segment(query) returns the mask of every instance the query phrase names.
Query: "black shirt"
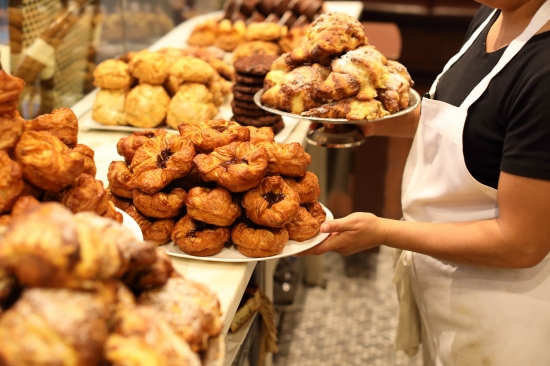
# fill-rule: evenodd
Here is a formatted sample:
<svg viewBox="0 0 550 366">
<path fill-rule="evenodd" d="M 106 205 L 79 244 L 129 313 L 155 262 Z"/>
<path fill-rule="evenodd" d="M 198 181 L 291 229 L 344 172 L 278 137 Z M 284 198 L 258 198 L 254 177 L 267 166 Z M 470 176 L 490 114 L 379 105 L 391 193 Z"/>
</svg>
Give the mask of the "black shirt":
<svg viewBox="0 0 550 366">
<path fill-rule="evenodd" d="M 500 171 L 526 177 L 550 180 L 550 32 L 545 32 L 532 37 L 509 63 L 493 78 L 484 94 L 469 108 L 463 134 L 463 149 L 466 166 L 474 178 L 485 185 L 497 188 Z M 458 107 L 473 89 L 494 67 L 504 52 L 506 47 L 490 53 L 486 53 L 486 37 L 491 26 L 498 16 L 498 12 L 468 50 L 441 78 L 437 87 L 435 98 Z M 466 37 L 467 40 L 493 10 L 483 5 L 472 21 Z"/>
</svg>

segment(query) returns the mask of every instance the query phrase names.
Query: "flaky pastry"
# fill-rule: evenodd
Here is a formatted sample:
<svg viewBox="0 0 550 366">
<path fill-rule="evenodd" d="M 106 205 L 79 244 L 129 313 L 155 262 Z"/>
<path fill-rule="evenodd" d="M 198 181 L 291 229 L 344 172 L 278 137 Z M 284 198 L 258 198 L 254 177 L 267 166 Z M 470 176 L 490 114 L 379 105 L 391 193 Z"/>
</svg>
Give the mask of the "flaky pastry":
<svg viewBox="0 0 550 366">
<path fill-rule="evenodd" d="M 200 152 L 208 153 L 214 150 L 215 148 L 227 145 L 233 142 L 239 141 L 244 142 L 250 140 L 250 131 L 246 128 L 235 122 L 223 120 L 224 119 L 216 119 L 203 121 L 193 124 L 181 124 L 178 128 L 181 136 L 189 138 Z"/>
<path fill-rule="evenodd" d="M 133 203 L 132 199 L 116 196 L 111 190 L 109 186 L 106 190 L 106 195 L 109 200 L 113 203 L 115 207 L 123 211 L 130 207 Z"/>
<path fill-rule="evenodd" d="M 135 188 L 133 182 L 133 176 L 126 163 L 122 161 L 112 161 L 109 166 L 107 175 L 107 179 L 109 183 L 109 189 L 116 195 L 120 197 L 132 198 L 132 192 Z"/>
<path fill-rule="evenodd" d="M 80 212 L 89 211 L 102 215 L 107 211 L 108 205 L 108 197 L 101 181 L 86 173 L 82 173 L 68 190 L 64 192 L 60 202 L 74 213 Z"/>
<path fill-rule="evenodd" d="M 139 84 L 130 91 L 126 97 L 125 104 L 126 122 L 132 126 L 146 128 L 152 128 L 157 126 L 163 122 L 166 116 L 168 106 L 170 102 L 170 98 L 162 86 L 143 84 Z"/>
<path fill-rule="evenodd" d="M 117 150 L 118 154 L 122 156 L 127 164 L 131 164 L 133 158 L 136 151 L 148 140 L 157 136 L 166 134 L 168 132 L 164 129 L 157 129 L 154 130 L 137 131 L 126 137 L 120 139 L 117 145 Z"/>
<path fill-rule="evenodd" d="M 278 228 L 282 227 L 292 220 L 297 215 L 299 208 L 299 197 L 284 181 L 282 177 L 278 176 L 270 176 L 263 179 L 257 187 L 245 193 L 241 204 L 245 208 L 246 214 L 254 223 L 273 228 Z"/>
<path fill-rule="evenodd" d="M 119 223 L 123 223 L 123 219 L 124 219 L 121 213 L 117 211 L 115 206 L 113 202 L 109 201 L 107 203 L 107 208 L 105 212 L 101 215 L 103 218 L 107 218 L 115 221 Z"/>
<path fill-rule="evenodd" d="M 233 192 L 241 192 L 246 191 L 256 186 L 264 176 L 267 170 L 267 166 L 269 157 L 267 152 L 264 148 L 253 145 L 247 142 L 233 142 L 231 144 L 217 148 L 211 154 L 199 154 L 194 158 L 194 162 L 200 173 L 204 181 L 215 181 L 221 186 Z"/>
<path fill-rule="evenodd" d="M 273 142 L 264 142 L 256 144 L 256 146 L 265 148 L 267 151 L 269 156 L 268 173 L 275 174 L 279 174 L 291 177 L 300 177 L 304 175 L 308 166 L 311 162 L 311 157 L 303 148 L 299 143 L 281 144 Z"/>
<path fill-rule="evenodd" d="M 249 257 L 268 257 L 281 253 L 285 246 L 289 238 L 288 232 L 285 227 L 277 228 L 278 229 L 257 226 L 252 222 L 241 222 L 236 224 L 232 230 L 231 235 L 232 242 L 235 244 L 240 253 Z"/>
<path fill-rule="evenodd" d="M 208 224 L 219 226 L 230 226 L 241 215 L 241 209 L 239 204 L 235 202 L 229 191 L 220 187 L 212 189 L 201 187 L 195 187 L 190 190 L 186 198 L 187 213 L 192 219 L 204 222 Z"/>
<path fill-rule="evenodd" d="M 183 251 L 191 255 L 198 256 L 211 256 L 220 252 L 224 247 L 225 243 L 229 241 L 230 237 L 230 230 L 226 227 L 221 227 L 207 224 L 203 222 L 192 219 L 189 215 L 184 215 L 176 224 L 171 234 L 172 241 Z"/>
<path fill-rule="evenodd" d="M 183 83 L 179 88 L 177 92 L 172 99 L 168 107 L 167 124 L 174 129 L 177 129 L 180 124 L 184 123 L 191 124 L 214 118 L 218 114 L 218 109 L 213 102 L 213 95 L 205 85 L 196 83 Z"/>
<path fill-rule="evenodd" d="M 133 202 L 137 209 L 145 216 L 153 218 L 172 218 L 180 215 L 185 204 L 185 201 L 187 194 L 183 188 L 174 188 L 170 190 L 161 191 L 151 195 L 145 193 L 137 189 L 133 191 Z"/>
<path fill-rule="evenodd" d="M 84 158 L 84 168 L 83 172 L 92 176 L 95 177 L 97 170 L 95 164 L 94 158 L 95 152 L 91 148 L 86 145 L 82 144 L 78 144 L 71 150 L 78 152 L 82 154 Z"/>
<path fill-rule="evenodd" d="M 113 90 L 126 90 L 130 89 L 134 82 L 134 80 L 130 74 L 128 69 L 128 65 L 124 62 L 119 60 L 110 59 L 100 63 L 94 70 L 93 74 L 94 78 L 94 85 L 99 88 Z"/>
<path fill-rule="evenodd" d="M 19 96 L 21 93 L 25 84 L 25 83 L 22 79 L 10 75 L 3 70 L 0 70 L 0 114 L 10 114 L 16 110 L 19 102 Z"/>
<path fill-rule="evenodd" d="M 0 149 L 9 153 L 12 152 L 23 131 L 24 120 L 20 116 L 16 109 L 12 114 L 14 116 L 0 114 Z"/>
<path fill-rule="evenodd" d="M 128 69 L 131 75 L 139 80 L 139 82 L 154 85 L 162 85 L 164 82 L 168 74 L 166 68 L 166 62 L 164 57 L 161 53 L 152 52 L 148 50 L 144 50 L 137 53 L 130 61 L 128 65 Z"/>
<path fill-rule="evenodd" d="M 121 90 L 110 90 L 104 89 L 98 91 L 92 107 L 92 118 L 97 122 L 106 125 L 127 125 L 125 107 L 125 103 L 127 91 Z"/>
<path fill-rule="evenodd" d="M 302 204 L 297 215 L 294 219 L 285 226 L 288 232 L 290 239 L 298 241 L 304 241 L 313 237 L 319 232 L 321 224 L 326 220 L 326 214 L 322 206 L 317 202 Z"/>
<path fill-rule="evenodd" d="M 137 222 L 142 232 L 144 240 L 154 243 L 156 245 L 161 245 L 167 243 L 170 239 L 170 235 L 174 228 L 175 223 L 174 219 L 159 219 L 147 218 L 138 211 L 136 207 L 132 205 L 124 211 Z"/>
<path fill-rule="evenodd" d="M 388 60 L 387 67 L 389 73 L 383 85 L 382 89 L 378 90 L 378 98 L 384 106 L 384 108 L 391 113 L 395 113 L 402 109 L 409 107 L 410 97 L 410 89 L 414 84 L 406 68 L 401 64 L 399 62 Z"/>
<path fill-rule="evenodd" d="M 254 144 L 262 142 L 274 142 L 274 134 L 273 130 L 269 127 L 262 127 L 258 128 L 253 126 L 246 126 L 247 130 L 248 128 L 250 132 L 250 143 Z"/>
<path fill-rule="evenodd" d="M 302 204 L 315 201 L 319 198 L 321 191 L 318 180 L 318 178 L 314 173 L 307 171 L 303 177 L 297 179 L 288 177 L 284 178 L 285 183 L 291 187 L 300 197 L 300 204 Z"/>
<path fill-rule="evenodd" d="M 61 108 L 53 111 L 49 114 L 44 114 L 39 116 L 32 120 L 24 122 L 24 131 L 46 131 L 58 138 L 69 147 L 73 147 L 77 144 L 78 124 L 78 119 L 72 110 L 68 108 Z"/>
<path fill-rule="evenodd" d="M 345 118 L 351 121 L 368 120 L 372 120 L 384 117 L 390 114 L 385 110 L 381 102 L 375 99 L 372 99 L 364 101 L 357 100 L 356 98 L 347 98 L 331 103 L 325 104 L 317 108 L 313 108 L 302 113 L 301 115 L 311 117 L 336 118 Z"/>
<path fill-rule="evenodd" d="M 13 205 L 21 193 L 24 185 L 22 177 L 23 177 L 23 170 L 21 165 L 11 159 L 5 151 L 0 151 L 0 214 L 8 212 L 11 210 Z"/>
</svg>

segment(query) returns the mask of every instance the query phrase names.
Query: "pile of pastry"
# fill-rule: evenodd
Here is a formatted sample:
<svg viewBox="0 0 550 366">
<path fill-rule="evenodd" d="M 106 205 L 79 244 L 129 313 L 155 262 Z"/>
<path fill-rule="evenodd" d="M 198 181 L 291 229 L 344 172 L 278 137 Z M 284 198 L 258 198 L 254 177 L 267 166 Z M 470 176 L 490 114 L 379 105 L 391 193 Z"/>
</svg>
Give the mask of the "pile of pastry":
<svg viewBox="0 0 550 366">
<path fill-rule="evenodd" d="M 251 257 L 266 257 L 280 253 L 289 239 L 303 241 L 315 236 L 326 218 L 324 208 L 316 201 L 320 194 L 318 179 L 313 173 L 305 171 L 312 160 L 299 143 L 283 144 L 275 143 L 272 128 L 265 127 L 242 126 L 235 122 L 222 120 L 212 120 L 193 124 L 179 125 L 179 135 L 168 133 L 164 130 L 137 132 L 118 141 L 117 150 L 125 161 L 112 161 L 108 171 L 108 181 L 114 204 L 134 218 L 141 228 L 144 238 L 160 245 L 172 241 L 184 252 L 197 256 L 210 256 L 218 253 L 231 241 L 242 254 Z"/>
<path fill-rule="evenodd" d="M 94 71 L 94 84 L 101 89 L 97 94 L 92 111 L 92 118 L 97 122 L 107 125 L 127 125 L 144 128 L 153 128 L 165 124 L 174 129 L 181 123 L 192 123 L 213 118 L 218 114 L 218 107 L 223 104 L 225 97 L 230 93 L 234 74 L 233 68 L 211 53 L 203 49 L 194 48 L 186 49 L 167 48 L 154 52 L 146 50 L 135 53 L 131 53 L 120 59 L 110 59 L 99 64 Z"/>
<path fill-rule="evenodd" d="M 212 357 L 213 345 L 223 326 L 219 302 L 215 294 L 204 285 L 184 278 L 175 271 L 169 258 L 153 244 L 136 239 L 132 232 L 116 222 L 89 212 L 73 213 L 61 204 L 54 202 L 42 203 L 29 201 L 0 235 L 0 358 L 2 365 L 77 365 L 81 366 L 118 365 L 200 366 L 205 357 Z"/>
<path fill-rule="evenodd" d="M 281 110 L 308 117 L 343 118 L 350 120 L 373 120 L 395 113 L 409 106 L 409 93 L 413 82 L 405 67 L 398 62 L 388 60 L 373 46 L 369 45 L 362 26 L 357 20 L 343 13 L 328 13 L 320 16 L 313 22 L 298 47 L 280 56 L 273 64 L 264 81 L 264 93 L 261 100 L 263 104 Z"/>
<path fill-rule="evenodd" d="M 108 199 L 102 182 L 95 179 L 96 169 L 94 161 L 94 151 L 86 145 L 78 144 L 77 136 L 78 130 L 78 121 L 72 110 L 65 108 L 58 109 L 49 114 L 41 115 L 32 120 L 24 120 L 17 111 L 19 97 L 24 85 L 23 81 L 0 70 L 0 226 L 5 225 L 30 201 L 58 201 L 74 212 L 90 211 L 122 222 L 122 215 L 116 211 L 114 206 Z"/>
</svg>

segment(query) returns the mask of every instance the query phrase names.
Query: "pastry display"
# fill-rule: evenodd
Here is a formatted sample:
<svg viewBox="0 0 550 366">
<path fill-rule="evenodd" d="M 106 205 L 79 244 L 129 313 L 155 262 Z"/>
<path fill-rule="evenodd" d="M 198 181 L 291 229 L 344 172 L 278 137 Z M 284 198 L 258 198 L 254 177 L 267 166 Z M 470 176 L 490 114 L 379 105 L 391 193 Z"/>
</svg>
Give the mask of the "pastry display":
<svg viewBox="0 0 550 366">
<path fill-rule="evenodd" d="M 409 95 L 413 82 L 404 66 L 395 61 L 389 61 L 373 46 L 369 45 L 362 26 L 357 20 L 343 13 L 328 13 L 320 16 L 311 24 L 300 44 L 274 61 L 264 81 L 264 93 L 261 100 L 264 105 L 284 111 L 308 117 L 333 118 L 353 120 L 372 120 L 382 118 L 409 106 Z"/>
<path fill-rule="evenodd" d="M 197 123 L 198 124 L 182 124 L 178 127 L 181 136 L 189 138 L 200 152 L 205 153 L 211 153 L 215 148 L 227 145 L 233 142 L 240 141 L 244 142 L 250 140 L 250 131 L 236 122 L 226 121 L 222 119 L 218 119 L 214 120 L 209 120 Z"/>
<path fill-rule="evenodd" d="M 137 209 L 145 215 L 154 218 L 172 218 L 180 215 L 186 201 L 187 193 L 181 188 L 174 188 L 166 192 L 161 191 L 151 195 L 145 193 L 135 188 L 132 193 L 133 195 L 133 202 Z"/>
<path fill-rule="evenodd" d="M 162 135 L 168 133 L 163 129 L 159 129 L 155 130 L 147 130 L 138 132 L 134 132 L 127 137 L 121 138 L 117 144 L 117 150 L 118 154 L 122 156 L 127 164 L 131 163 L 132 160 L 137 149 L 138 149 L 148 140 L 157 136 Z"/>
<path fill-rule="evenodd" d="M 187 213 L 192 219 L 216 226 L 231 226 L 237 218 L 241 215 L 241 210 L 240 206 L 234 199 L 229 191 L 223 188 L 219 187 L 212 189 L 200 187 L 190 189 L 186 198 Z"/>
<path fill-rule="evenodd" d="M 230 237 L 230 230 L 226 227 L 221 227 L 204 223 L 204 222 L 192 219 L 189 215 L 184 215 L 176 224 L 171 234 L 172 241 L 183 251 L 195 256 L 210 256 L 219 253 L 224 247 L 225 243 L 229 241 Z"/>
<path fill-rule="evenodd" d="M 289 239 L 289 235 L 285 227 L 277 228 L 273 228 L 261 227 L 249 221 L 248 223 L 240 222 L 235 225 L 231 233 L 231 239 L 239 251 L 246 256 L 256 258 L 273 256 L 279 254 L 284 248 L 286 243 Z"/>
<path fill-rule="evenodd" d="M 142 232 L 144 239 L 157 245 L 161 245 L 166 243 L 170 240 L 170 236 L 174 228 L 175 223 L 175 219 L 156 219 L 147 217 L 140 213 L 134 205 L 127 207 L 124 211 L 137 222 Z"/>
<path fill-rule="evenodd" d="M 284 178 L 285 183 L 291 187 L 298 195 L 300 199 L 300 204 L 308 203 L 317 201 L 320 195 L 321 191 L 318 180 L 317 176 L 311 172 L 307 171 L 302 177 L 296 178 Z"/>
</svg>

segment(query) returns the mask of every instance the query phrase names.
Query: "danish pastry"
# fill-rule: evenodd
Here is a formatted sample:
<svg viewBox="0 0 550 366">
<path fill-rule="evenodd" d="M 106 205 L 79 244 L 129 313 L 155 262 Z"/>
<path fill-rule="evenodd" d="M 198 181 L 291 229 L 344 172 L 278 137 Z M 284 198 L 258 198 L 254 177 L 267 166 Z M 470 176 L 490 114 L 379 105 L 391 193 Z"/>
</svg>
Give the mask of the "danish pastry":
<svg viewBox="0 0 550 366">
<path fill-rule="evenodd" d="M 275 174 L 279 174 L 291 177 L 300 177 L 304 175 L 308 166 L 311 162 L 311 156 L 305 152 L 303 148 L 299 143 L 279 144 L 272 142 L 264 142 L 256 144 L 256 146 L 265 148 L 269 156 L 268 173 Z"/>
<path fill-rule="evenodd" d="M 316 201 L 319 198 L 321 191 L 317 177 L 314 173 L 307 171 L 303 177 L 297 179 L 291 178 L 284 178 L 285 183 L 291 187 L 300 197 L 300 204 L 302 204 Z"/>
<path fill-rule="evenodd" d="M 16 118 L 11 118 L 7 115 L 0 115 L 0 150 L 7 151 L 5 152 L 11 153 L 16 143 L 19 139 L 23 131 L 23 119 L 19 115 L 17 111 L 14 111 Z"/>
<path fill-rule="evenodd" d="M 236 224 L 231 233 L 231 237 L 232 241 L 236 246 L 239 252 L 246 256 L 255 258 L 272 256 L 281 253 L 290 237 L 285 227 L 273 229 L 258 226 L 251 222 L 241 222 Z"/>
<path fill-rule="evenodd" d="M 210 154 L 200 154 L 195 157 L 194 161 L 204 181 L 215 181 L 221 186 L 233 192 L 244 192 L 258 185 L 261 180 L 266 174 L 269 156 L 265 148 L 256 146 L 246 142 L 233 142 L 231 144 L 217 148 Z"/>
<path fill-rule="evenodd" d="M 103 215 L 107 210 L 109 201 L 105 190 L 101 181 L 97 180 L 91 175 L 82 173 L 76 180 L 72 186 L 64 193 L 61 199 L 61 203 L 75 213 L 86 211 L 91 211 L 96 213 L 99 215 Z"/>
<path fill-rule="evenodd" d="M 171 235 L 172 241 L 183 251 L 191 255 L 198 256 L 211 256 L 220 252 L 224 247 L 225 243 L 229 241 L 230 237 L 230 232 L 228 227 L 219 227 L 207 224 L 200 221 L 193 220 L 189 215 L 186 215 L 176 223 Z"/>
<path fill-rule="evenodd" d="M 258 128 L 253 126 L 246 126 L 246 127 L 250 132 L 250 143 L 255 144 L 262 142 L 274 142 L 274 133 L 272 128 L 268 127 L 262 127 Z"/>
<path fill-rule="evenodd" d="M 212 152 L 215 148 L 227 145 L 233 142 L 240 141 L 244 142 L 250 140 L 250 132 L 247 128 L 242 126 L 235 122 L 218 119 L 192 124 L 183 124 L 178 127 L 181 136 L 189 138 L 200 152 L 207 153 Z"/>
<path fill-rule="evenodd" d="M 131 90 L 126 97 L 125 104 L 126 122 L 130 125 L 135 127 L 150 128 L 156 127 L 162 123 L 166 116 L 168 106 L 170 102 L 170 98 L 162 86 L 144 84 L 140 84 Z"/>
<path fill-rule="evenodd" d="M 147 130 L 138 132 L 134 132 L 129 136 L 120 139 L 117 145 L 117 151 L 119 155 L 123 156 L 126 163 L 131 164 L 133 158 L 136 151 L 148 140 L 157 136 L 167 134 L 166 130 L 162 129 L 158 129 L 156 130 Z"/>
<path fill-rule="evenodd" d="M 133 203 L 131 199 L 121 197 L 117 196 L 112 192 L 110 188 L 106 188 L 106 195 L 109 200 L 112 201 L 115 207 L 123 211 L 127 211 L 125 210 L 130 207 Z"/>
<path fill-rule="evenodd" d="M 130 61 L 128 65 L 128 69 L 131 75 L 139 80 L 139 82 L 154 85 L 162 85 L 167 77 L 166 62 L 164 57 L 161 53 L 152 52 L 148 50 L 143 50 L 135 55 Z"/>
<path fill-rule="evenodd" d="M 298 241 L 304 241 L 313 237 L 319 232 L 321 224 L 326 220 L 326 214 L 322 206 L 317 202 L 313 202 L 304 204 L 301 206 L 296 217 L 289 223 L 285 226 L 287 230 L 290 239 Z"/>
<path fill-rule="evenodd" d="M 72 110 L 68 108 L 61 108 L 53 111 L 49 114 L 44 114 L 39 116 L 32 120 L 24 122 L 24 131 L 46 131 L 58 138 L 65 144 L 70 147 L 74 147 L 77 143 L 78 125 L 78 119 Z"/>
<path fill-rule="evenodd" d="M 131 163 L 130 168 L 134 175 L 134 184 L 137 189 L 149 194 L 153 194 L 164 188 L 173 180 L 184 176 L 190 172 L 193 167 L 193 158 L 195 154 L 194 144 L 189 139 L 173 134 L 164 134 L 156 137 L 147 141 L 137 150 Z"/>
<path fill-rule="evenodd" d="M 103 213 L 102 217 L 110 219 L 115 221 L 119 223 L 123 223 L 123 217 L 121 213 L 117 211 L 115 207 L 113 202 L 109 201 L 107 203 L 107 210 Z"/>
<path fill-rule="evenodd" d="M 126 90 L 130 89 L 134 82 L 134 80 L 130 74 L 128 69 L 128 65 L 124 62 L 119 60 L 109 59 L 98 64 L 93 73 L 95 86 L 102 89 L 117 90 Z"/>
<path fill-rule="evenodd" d="M 133 191 L 133 202 L 136 208 L 145 216 L 153 218 L 172 218 L 180 215 L 182 210 L 185 205 L 185 201 L 187 194 L 182 188 L 175 188 L 167 192 L 161 191 L 151 195 L 149 195 L 137 189 Z"/>
<path fill-rule="evenodd" d="M 298 212 L 300 206 L 298 194 L 293 191 L 284 181 L 282 177 L 278 176 L 272 176 L 264 178 L 260 183 L 259 186 L 245 193 L 241 204 L 245 208 L 246 214 L 254 223 L 273 228 L 278 228 L 282 227 L 294 219 Z"/>
<path fill-rule="evenodd" d="M 132 192 L 134 189 L 133 181 L 133 177 L 131 172 L 125 162 L 121 161 L 113 161 L 109 166 L 107 175 L 107 179 L 109 183 L 109 188 L 115 195 L 120 197 L 131 198 L 133 197 Z"/>
<path fill-rule="evenodd" d="M 192 219 L 204 222 L 208 224 L 219 226 L 230 226 L 240 216 L 241 212 L 240 205 L 235 202 L 229 191 L 223 188 L 217 188 L 211 189 L 200 187 L 195 187 L 190 190 L 186 198 L 187 213 Z"/>
<path fill-rule="evenodd" d="M 136 207 L 132 205 L 124 211 L 137 222 L 142 232 L 144 240 L 149 241 L 157 245 L 161 245 L 166 243 L 170 240 L 170 236 L 174 228 L 175 223 L 175 219 L 151 219 L 146 217 L 139 212 Z"/>
<path fill-rule="evenodd" d="M 94 158 L 95 152 L 91 148 L 86 145 L 82 144 L 78 144 L 71 150 L 78 152 L 82 154 L 84 158 L 84 168 L 83 172 L 92 176 L 95 177 L 97 169 L 95 165 Z"/>
<path fill-rule="evenodd" d="M 5 151 L 0 151 L 0 214 L 8 212 L 11 210 L 13 205 L 21 193 L 24 185 L 22 177 L 23 177 L 23 169 L 19 164 L 11 159 Z"/>
<path fill-rule="evenodd" d="M 116 90 L 110 90 L 104 89 L 98 91 L 92 107 L 92 117 L 95 121 L 105 125 L 127 125 L 125 109 L 126 91 Z"/>
</svg>

